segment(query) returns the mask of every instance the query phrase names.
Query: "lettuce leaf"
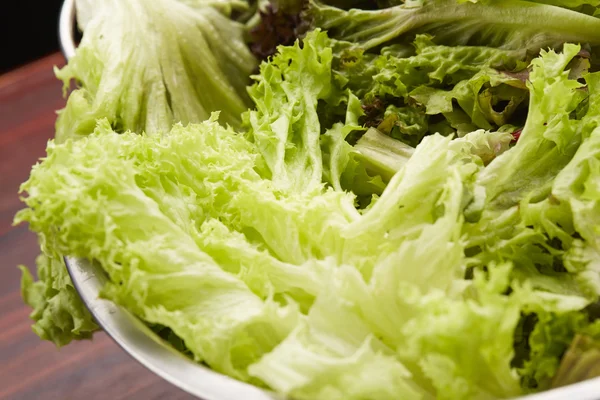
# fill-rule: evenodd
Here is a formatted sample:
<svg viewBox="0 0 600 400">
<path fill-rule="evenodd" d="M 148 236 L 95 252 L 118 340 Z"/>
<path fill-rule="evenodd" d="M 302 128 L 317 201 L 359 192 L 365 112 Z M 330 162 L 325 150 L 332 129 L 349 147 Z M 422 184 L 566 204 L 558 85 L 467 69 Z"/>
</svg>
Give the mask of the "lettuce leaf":
<svg viewBox="0 0 600 400">
<path fill-rule="evenodd" d="M 250 110 L 244 116 L 245 125 L 249 128 L 247 136 L 259 149 L 271 171 L 273 181 L 281 185 L 283 189 L 300 190 L 308 190 L 320 186 L 323 173 L 322 159 L 320 143 L 321 127 L 317 111 L 318 100 L 326 100 L 333 90 L 331 73 L 332 49 L 327 35 L 316 30 L 306 37 L 301 48 L 298 41 L 294 46 L 283 47 L 271 62 L 261 64 L 260 75 L 253 77 L 257 82 L 248 90 L 256 106 L 256 110 Z"/>
<path fill-rule="evenodd" d="M 363 48 L 353 48 L 350 43 L 330 40 L 334 50 L 332 63 L 334 86 L 338 89 L 332 96 L 342 105 L 346 97 L 338 94 L 348 90 L 360 100 L 364 112 L 358 120 L 364 127 L 375 127 L 382 132 L 414 148 L 427 135 L 437 133 L 445 135 L 456 133 L 460 136 L 481 128 L 489 130 L 507 129 L 507 124 L 519 124 L 527 109 L 528 92 L 522 77 L 528 75 L 526 68 L 527 55 L 521 52 L 477 46 L 451 46 L 437 45 L 429 35 L 418 35 L 413 42 L 413 52 L 399 54 L 390 47 L 383 48 L 380 55 L 365 53 Z M 343 121 L 343 112 L 329 105 L 318 110 L 321 122 Z"/>
<path fill-rule="evenodd" d="M 448 90 L 423 85 L 411 91 L 409 96 L 425 106 L 427 114 L 432 115 L 441 114 L 446 115 L 455 111 L 455 101 L 468 118 L 475 127 L 488 130 L 508 124 L 515 112 L 528 96 L 528 92 L 513 78 L 509 75 L 501 73 L 491 68 L 484 68 L 471 77 L 461 81 Z M 475 129 L 458 129 L 458 135 L 473 131 Z M 498 104 L 503 102 L 507 103 L 500 110 L 496 109 Z"/>
<path fill-rule="evenodd" d="M 498 208 L 507 208 L 515 205 L 528 195 L 532 201 L 548 195 L 552 181 L 558 173 L 572 158 L 580 143 L 582 134 L 580 127 L 587 127 L 581 121 L 570 119 L 570 113 L 575 110 L 584 97 L 578 89 L 583 85 L 575 80 L 569 79 L 567 65 L 580 50 L 579 46 L 565 45 L 564 52 L 559 54 L 549 51 L 533 61 L 533 67 L 528 85 L 530 92 L 530 105 L 527 120 L 516 146 L 491 163 L 479 178 L 480 184 L 486 188 L 488 201 Z"/>
<path fill-rule="evenodd" d="M 583 100 L 595 105 L 598 101 L 598 75 L 594 73 L 584 75 L 585 91 L 579 88 L 583 85 L 570 78 L 571 59 L 580 51 L 577 46 L 566 45 L 562 54 L 547 52 L 534 61 L 529 83 L 531 95 L 528 118 L 517 144 L 492 162 L 478 177 L 486 190 L 488 202 L 480 219 L 474 224 L 466 224 L 472 265 L 484 266 L 495 260 L 512 260 L 515 264 L 513 276 L 526 285 L 539 289 L 543 295 L 526 308 L 536 322 L 533 329 L 529 334 L 526 359 L 519 370 L 523 386 L 530 391 L 544 390 L 570 379 L 564 370 L 558 377 L 557 371 L 566 351 L 577 335 L 597 335 L 597 325 L 583 308 L 599 298 L 597 237 L 594 208 L 596 204 L 592 180 L 597 173 L 593 166 L 597 163 L 598 108 L 594 106 L 575 112 Z M 593 359 L 595 350 L 592 346 L 578 356 L 576 360 Z M 493 229 L 493 236 L 481 241 Z"/>
<path fill-rule="evenodd" d="M 32 327 L 33 331 L 42 339 L 51 341 L 59 347 L 67 344 L 74 340 L 89 339 L 98 328 L 91 315 L 80 300 L 76 290 L 73 285 L 68 274 L 62 258 L 56 254 L 52 255 L 40 254 L 36 260 L 38 280 L 34 282 L 33 277 L 26 267 L 20 266 L 22 272 L 21 289 L 24 301 L 34 309 L 30 316 L 35 322 Z"/>
<path fill-rule="evenodd" d="M 54 237 L 56 247 L 60 253 L 97 260 L 109 275 L 110 283 L 103 289 L 103 295 L 126 307 L 147 322 L 168 326 L 179 336 L 198 361 L 204 361 L 214 369 L 242 379 L 248 379 L 245 367 L 282 340 L 297 322 L 298 314 L 296 304 L 280 305 L 269 298 L 262 298 L 251 291 L 241 278 L 222 269 L 196 242 L 203 221 L 225 206 L 241 180 L 260 179 L 253 169 L 253 155 L 247 141 L 211 122 L 185 131 L 177 127 L 169 136 L 142 137 L 131 133 L 117 135 L 104 120 L 94 135 L 75 142 L 69 141 L 63 146 L 49 146 L 47 160 L 35 169 L 24 189 L 30 194 L 26 201 L 31 207 L 45 198 L 43 207 L 36 206 L 23 211 L 16 217 L 17 221 L 27 220 L 43 240 Z M 85 165 L 100 167 L 86 174 L 80 174 Z M 205 208 L 191 199 L 203 199 Z M 237 167 L 230 164 L 231 157 L 238 160 Z M 146 152 L 150 148 L 163 151 Z M 53 174 L 60 169 L 60 177 Z"/>
<path fill-rule="evenodd" d="M 351 308 L 332 293 L 323 293 L 310 310 L 307 320 L 301 324 L 275 349 L 249 368 L 251 374 L 260 378 L 277 391 L 298 399 L 363 399 L 367 398 L 388 399 L 422 399 L 423 390 L 410 382 L 411 374 L 395 356 L 393 350 L 375 338 L 363 320 L 353 312 Z"/>
<path fill-rule="evenodd" d="M 240 114 L 247 109 L 250 103 L 245 90 L 249 76 L 257 63 L 244 42 L 244 26 L 229 19 L 226 4 L 240 4 L 235 2 L 161 0 L 149 2 L 138 0 L 117 1 L 77 0 L 77 7 L 80 23 L 84 29 L 84 35 L 75 55 L 64 68 L 55 73 L 64 83 L 65 93 L 73 79 L 80 86 L 70 94 L 66 107 L 60 111 L 56 126 L 56 138 L 60 141 L 89 134 L 93 131 L 99 118 L 106 118 L 119 133 L 129 130 L 151 134 L 169 131 L 174 122 L 201 122 L 209 117 L 212 111 L 221 110 L 222 122 L 237 126 L 241 123 Z M 219 5 L 217 9 L 212 7 L 215 3 Z"/>
<path fill-rule="evenodd" d="M 520 372 L 523 382 L 523 386 L 531 390 L 545 390 L 557 385 L 560 381 L 568 378 L 564 375 L 569 373 L 565 371 L 557 376 L 560 364 L 564 354 L 571 345 L 576 335 L 585 335 L 592 338 L 600 338 L 600 322 L 591 322 L 589 316 L 583 312 L 571 312 L 562 314 L 550 313 L 538 313 L 535 326 L 529 337 L 530 353 Z"/>
<path fill-rule="evenodd" d="M 600 20 L 592 16 L 572 10 L 538 2 L 514 0 L 472 2 L 450 0 L 425 0 L 407 2 L 380 10 L 370 10 L 352 9 L 347 11 L 314 1 L 310 2 L 308 13 L 313 20 L 313 25 L 328 31 L 333 38 L 359 44 L 362 48 L 371 49 L 417 33 L 427 33 L 435 36 L 439 43 L 451 45 L 477 45 L 516 50 L 527 49 L 537 52 L 539 48 L 556 47 L 565 42 L 600 44 Z M 556 2 L 556 5 L 568 5 L 563 2 Z"/>
<path fill-rule="evenodd" d="M 479 396 L 511 396 L 519 393 L 518 377 L 509 365 L 513 354 L 513 335 L 524 296 L 507 297 L 502 294 L 508 283 L 509 264 L 494 270 L 494 277 L 489 279 L 482 277 L 477 286 L 468 291 L 469 282 L 464 280 L 464 256 L 460 238 L 463 191 L 462 179 L 475 172 L 471 163 L 463 164 L 462 151 L 450 150 L 451 140 L 433 135 L 422 143 L 399 174 L 395 175 L 381 197 L 360 219 L 348 225 L 344 234 L 347 239 L 342 265 L 331 273 L 326 291 L 321 293 L 310 310 L 306 323 L 301 325 L 277 347 L 248 370 L 279 391 L 300 398 L 426 398 L 432 394 L 440 398 L 469 398 Z M 472 346 L 472 339 L 456 333 L 477 331 L 481 346 Z"/>
</svg>

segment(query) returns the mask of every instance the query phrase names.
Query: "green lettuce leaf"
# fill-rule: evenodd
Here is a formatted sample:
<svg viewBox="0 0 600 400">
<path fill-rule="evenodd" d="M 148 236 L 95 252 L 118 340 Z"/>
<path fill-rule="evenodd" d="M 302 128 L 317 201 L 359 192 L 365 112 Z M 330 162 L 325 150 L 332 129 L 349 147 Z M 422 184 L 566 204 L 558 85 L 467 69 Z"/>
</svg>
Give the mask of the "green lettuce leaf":
<svg viewBox="0 0 600 400">
<path fill-rule="evenodd" d="M 405 2 L 399 5 L 381 10 L 368 10 L 352 9 L 347 11 L 312 1 L 308 12 L 314 25 L 328 31 L 333 38 L 359 44 L 363 48 L 370 49 L 416 33 L 429 33 L 442 43 L 450 45 L 478 45 L 515 50 L 528 49 L 536 52 L 541 48 L 554 47 L 566 42 L 600 44 L 600 20 L 587 14 L 551 5 L 528 1 L 516 0 L 473 2 L 461 2 L 454 0 L 425 0 Z"/>
<path fill-rule="evenodd" d="M 77 8 L 84 31 L 83 38 L 74 56 L 66 67 L 56 72 L 59 79 L 63 80 L 66 91 L 73 79 L 80 87 L 70 94 L 66 108 L 60 111 L 56 127 L 56 138 L 61 141 L 93 132 L 98 118 L 106 118 L 119 133 L 129 130 L 151 134 L 169 131 L 174 122 L 200 122 L 208 118 L 212 111 L 220 110 L 222 121 L 235 126 L 241 124 L 240 115 L 250 104 L 244 89 L 256 62 L 244 42 L 244 26 L 228 18 L 226 4 L 240 4 L 231 2 L 160 0 L 150 2 L 137 0 L 116 1 L 78 0 Z M 212 7 L 215 3 L 219 4 L 218 9 Z"/>
<path fill-rule="evenodd" d="M 261 298 L 251 290 L 240 277 L 225 270 L 201 248 L 202 240 L 197 240 L 204 222 L 210 220 L 211 214 L 219 212 L 225 218 L 224 208 L 242 182 L 249 185 L 261 178 L 253 169 L 257 155 L 247 141 L 213 122 L 186 130 L 177 127 L 170 135 L 149 137 L 128 133 L 119 135 L 111 130 L 106 120 L 93 135 L 75 142 L 69 141 L 62 146 L 49 145 L 47 160 L 32 171 L 31 179 L 22 188 L 30 193 L 26 201 L 31 207 L 44 199 L 45 206 L 26 209 L 15 218 L 17 222 L 27 220 L 43 241 L 54 237 L 56 249 L 66 255 L 97 260 L 111 279 L 103 290 L 103 295 L 130 310 L 147 322 L 169 327 L 181 339 L 197 361 L 203 361 L 216 370 L 241 379 L 249 379 L 245 368 L 282 340 L 298 322 L 298 309 L 293 301 L 282 306 L 269 297 Z M 90 173 L 82 174 L 82 167 Z"/>
<path fill-rule="evenodd" d="M 569 72 L 563 70 L 578 51 L 577 46 L 565 46 L 565 52 L 561 54 L 550 52 L 535 60 L 530 82 L 531 95 L 528 119 L 516 145 L 491 162 L 479 175 L 478 182 L 485 194 L 479 196 L 472 207 L 473 218 L 477 219 L 477 208 L 484 209 L 478 222 L 465 226 L 469 237 L 473 265 L 483 266 L 493 260 L 512 260 L 516 265 L 515 274 L 536 287 L 558 294 L 582 296 L 592 302 L 598 295 L 598 248 L 592 213 L 578 216 L 576 209 L 580 202 L 582 186 L 577 186 L 577 181 L 593 174 L 587 167 L 587 163 L 595 163 L 595 128 L 598 124 L 597 108 L 591 108 L 579 119 L 570 114 L 581 101 L 583 92 L 578 89 L 582 84 L 568 78 Z M 590 94 L 588 100 L 592 105 L 597 103 L 596 74 L 587 74 L 586 80 Z M 593 199 L 587 206 L 594 207 Z"/>
<path fill-rule="evenodd" d="M 429 86 L 421 86 L 410 92 L 410 96 L 426 107 L 426 113 L 430 115 L 442 114 L 446 115 L 454 111 L 454 101 L 465 112 L 469 119 L 477 128 L 490 129 L 506 125 L 522 103 L 527 99 L 528 93 L 525 87 L 521 87 L 520 81 L 516 80 L 509 75 L 501 73 L 489 67 L 483 68 L 470 78 L 459 82 L 449 90 L 436 88 Z M 500 103 L 505 103 L 501 110 L 496 109 Z M 459 135 L 467 132 L 459 130 Z"/>
<path fill-rule="evenodd" d="M 321 126 L 317 112 L 318 101 L 328 98 L 333 90 L 331 72 L 332 52 L 330 42 L 326 34 L 317 30 L 310 33 L 303 42 L 302 47 L 298 41 L 292 46 L 280 48 L 280 52 L 268 63 L 261 63 L 260 75 L 253 77 L 257 82 L 248 90 L 256 106 L 256 110 L 251 110 L 244 114 L 245 125 L 249 128 L 248 137 L 259 149 L 271 171 L 273 181 L 285 189 L 297 190 L 310 189 L 320 186 L 323 173 L 322 155 L 320 145 Z"/>
<path fill-rule="evenodd" d="M 371 91 L 373 95 L 381 96 L 388 95 L 398 97 L 405 97 L 413 90 L 421 86 L 441 85 L 454 85 L 477 74 L 485 67 L 500 67 L 507 71 L 518 70 L 525 68 L 526 53 L 481 46 L 448 46 L 437 44 L 438 40 L 429 35 L 419 34 L 413 41 L 414 48 L 409 54 L 397 54 L 385 47 L 379 56 L 364 53 L 365 47 L 352 48 L 350 43 L 332 40 L 336 47 L 336 59 L 335 72 L 341 75 L 338 79 L 361 98 Z"/>
<path fill-rule="evenodd" d="M 433 136 L 425 139 L 398 174 L 394 176 L 381 197 L 357 220 L 349 224 L 342 234 L 347 238 L 340 267 L 332 271 L 326 291 L 319 294 L 304 323 L 271 352 L 249 368 L 250 372 L 281 392 L 300 398 L 425 398 L 432 395 L 442 398 L 467 398 L 479 396 L 511 396 L 519 393 L 518 377 L 509 365 L 513 354 L 513 331 L 518 321 L 522 296 L 506 297 L 501 293 L 506 289 L 509 268 L 500 266 L 490 279 L 484 278 L 473 289 L 478 295 L 466 290 L 470 282 L 463 280 L 465 263 L 460 233 L 464 188 L 462 183 L 477 170 L 477 165 L 463 158 L 463 148 L 440 136 Z M 481 341 L 481 347 L 472 347 L 472 340 L 456 333 L 475 330 Z"/>
<path fill-rule="evenodd" d="M 275 349 L 249 368 L 250 373 L 264 381 L 277 391 L 298 399 L 399 399 L 422 399 L 423 390 L 410 382 L 411 374 L 395 356 L 393 350 L 375 338 L 363 320 L 353 312 L 349 306 L 331 292 L 321 295 L 309 312 L 307 320 L 301 324 Z"/>
<path fill-rule="evenodd" d="M 35 322 L 31 329 L 42 339 L 51 341 L 58 346 L 66 345 L 73 340 L 88 339 L 98 328 L 91 315 L 80 299 L 70 279 L 62 258 L 55 254 L 51 255 L 41 254 L 36 258 L 38 281 L 34 281 L 32 276 L 25 266 L 19 266 L 22 272 L 21 289 L 24 301 L 34 309 L 30 315 Z"/>
<path fill-rule="evenodd" d="M 527 196 L 532 200 L 540 199 L 548 195 L 553 180 L 561 169 L 571 160 L 580 143 L 582 134 L 580 127 L 585 128 L 586 124 L 570 118 L 570 113 L 575 110 L 584 97 L 579 89 L 583 84 L 569 78 L 569 71 L 564 69 L 580 50 L 579 46 L 565 45 L 563 53 L 543 52 L 541 57 L 534 60 L 528 84 L 530 95 L 530 104 L 527 120 L 516 146 L 492 162 L 479 177 L 479 183 L 486 188 L 487 201 L 497 208 L 508 208 L 517 204 Z"/>
<path fill-rule="evenodd" d="M 481 274 L 476 274 L 473 285 L 460 297 L 452 299 L 433 294 L 420 298 L 418 316 L 403 329 L 408 339 L 405 347 L 398 350 L 402 357 L 419 366 L 425 378 L 429 380 L 436 390 L 438 398 L 445 399 L 468 398 L 509 398 L 520 394 L 518 375 L 511 365 L 511 361 L 514 355 L 513 342 L 513 335 L 519 319 L 519 313 L 527 299 L 527 291 L 516 290 L 508 296 L 503 293 L 509 285 L 510 264 L 491 265 L 488 277 Z M 458 332 L 471 332 L 468 338 Z"/>
<path fill-rule="evenodd" d="M 522 379 L 523 386 L 531 390 L 544 390 L 548 389 L 565 378 L 566 371 L 561 374 L 563 376 L 557 376 L 561 360 L 577 334 L 590 336 L 592 338 L 600 338 L 600 323 L 590 321 L 589 316 L 584 312 L 575 312 L 559 314 L 546 312 L 537 314 L 537 322 L 529 337 L 529 355 L 520 372 Z"/>
<path fill-rule="evenodd" d="M 229 19 L 232 12 L 247 9 L 247 3 L 238 1 L 164 0 L 150 3 L 136 0 L 119 1 L 77 0 L 77 15 L 79 25 L 85 32 L 74 56 L 66 67 L 55 73 L 64 83 L 64 93 L 74 79 L 79 87 L 70 94 L 65 109 L 61 110 L 56 125 L 56 138 L 59 142 L 88 135 L 95 129 L 98 118 L 106 118 L 116 131 L 134 130 L 140 133 L 155 134 L 169 131 L 174 122 L 199 122 L 209 117 L 210 112 L 220 108 L 223 121 L 235 125 L 240 125 L 240 114 L 250 103 L 245 90 L 249 75 L 256 63 L 243 41 L 245 29 L 239 24 Z M 56 311 L 60 296 L 69 299 L 69 306 L 64 302 L 60 318 L 87 321 L 91 321 L 91 316 L 72 288 L 60 253 L 48 243 L 46 253 L 52 254 L 55 276 L 62 265 L 60 288 L 55 296 L 57 301 L 31 304 L 36 310 L 32 316 L 37 321 L 33 328 L 42 338 L 51 340 L 60 347 L 72 338 L 87 337 L 92 330 L 91 325 L 85 323 L 81 334 L 56 317 L 44 317 L 47 308 L 49 316 Z M 43 264 L 38 263 L 38 271 L 41 281 L 34 284 L 30 276 L 23 272 L 23 280 L 33 287 L 54 286 L 52 279 L 46 281 Z M 48 334 L 53 330 L 64 330 L 62 334 Z"/>
</svg>

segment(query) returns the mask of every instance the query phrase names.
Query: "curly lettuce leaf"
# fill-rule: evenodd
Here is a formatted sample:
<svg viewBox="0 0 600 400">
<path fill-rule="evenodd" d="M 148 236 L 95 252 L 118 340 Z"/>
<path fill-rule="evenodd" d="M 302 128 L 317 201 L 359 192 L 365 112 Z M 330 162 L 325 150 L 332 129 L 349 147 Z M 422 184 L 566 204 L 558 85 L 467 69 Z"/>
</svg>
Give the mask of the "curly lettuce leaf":
<svg viewBox="0 0 600 400">
<path fill-rule="evenodd" d="M 527 85 L 530 92 L 529 110 L 525 125 L 516 146 L 492 162 L 479 177 L 479 182 L 486 190 L 487 201 L 495 207 L 506 209 L 517 204 L 526 197 L 534 200 L 542 198 L 548 195 L 553 180 L 561 169 L 571 160 L 581 141 L 582 131 L 587 126 L 583 122 L 570 118 L 570 113 L 575 110 L 585 96 L 579 89 L 583 86 L 579 81 L 569 79 L 569 71 L 565 69 L 581 48 L 575 45 L 565 45 L 563 53 L 543 52 L 541 57 L 534 59 L 533 68 Z"/>
<path fill-rule="evenodd" d="M 170 135 L 149 137 L 129 133 L 118 135 L 104 121 L 95 134 L 76 142 L 68 141 L 62 146 L 49 145 L 47 160 L 33 170 L 30 180 L 22 188 L 30 193 L 26 201 L 31 207 L 44 199 L 45 206 L 26 209 L 16 217 L 16 222 L 27 220 L 42 239 L 54 237 L 56 249 L 66 255 L 97 260 L 108 274 L 110 281 L 103 290 L 103 295 L 130 310 L 147 322 L 169 327 L 181 339 L 197 361 L 204 361 L 216 370 L 241 379 L 249 379 L 245 367 L 282 340 L 296 324 L 299 310 L 293 301 L 282 306 L 269 297 L 261 297 L 254 293 L 239 275 L 224 270 L 203 248 L 200 231 L 211 215 L 226 206 L 241 182 L 261 179 L 253 169 L 256 156 L 247 140 L 211 122 L 184 130 L 177 127 Z M 196 204 L 192 199 L 205 200 Z"/>
<path fill-rule="evenodd" d="M 297 399 L 387 399 L 419 399 L 423 397 L 423 390 L 410 382 L 411 374 L 395 356 L 393 350 L 374 337 L 366 323 L 343 301 L 335 295 L 335 291 L 321 295 L 310 310 L 306 321 L 300 325 L 275 349 L 249 368 L 251 374 L 260 378 L 279 392 Z"/>
<path fill-rule="evenodd" d="M 521 87 L 520 82 L 509 75 L 501 73 L 489 67 L 485 67 L 470 78 L 460 81 L 450 89 L 441 89 L 429 86 L 421 86 L 410 92 L 409 96 L 425 106 L 427 114 L 432 115 L 441 114 L 445 115 L 453 112 L 455 108 L 454 101 L 466 113 L 469 121 L 478 128 L 488 130 L 506 125 L 514 114 L 529 96 L 525 87 Z M 467 132 L 458 131 L 459 135 Z M 504 104 L 499 110 L 499 104 Z"/>
<path fill-rule="evenodd" d="M 377 56 L 364 52 L 365 48 L 352 48 L 347 42 L 331 40 L 336 46 L 336 55 L 339 59 L 335 65 L 336 72 L 342 76 L 338 79 L 358 96 L 362 97 L 368 94 L 380 96 L 388 95 L 396 97 L 405 97 L 413 90 L 422 86 L 433 86 L 454 85 L 477 74 L 486 67 L 495 67 L 510 71 L 523 69 L 526 65 L 526 53 L 483 46 L 448 46 L 438 44 L 438 40 L 429 35 L 419 34 L 411 43 L 415 46 L 409 54 L 397 54 L 387 48 L 382 49 L 381 54 Z"/>
<path fill-rule="evenodd" d="M 448 134 L 456 132 L 460 136 L 481 128 L 491 130 L 500 128 L 526 112 L 527 89 L 519 74 L 528 73 L 525 69 L 527 56 L 520 52 L 477 46 L 445 46 L 435 44 L 428 35 L 417 35 L 414 41 L 414 52 L 406 54 L 396 54 L 388 48 L 383 48 L 380 55 L 365 54 L 362 49 L 352 49 L 347 42 L 332 41 L 335 51 L 332 66 L 336 85 L 351 92 L 361 100 L 365 114 L 360 120 L 365 126 L 374 127 L 395 138 L 414 147 L 420 142 L 425 135 L 435 133 Z M 333 113 L 323 110 L 320 115 L 330 117 Z"/>
<path fill-rule="evenodd" d="M 249 368 L 250 372 L 281 392 L 300 398 L 426 398 L 431 395 L 446 398 L 514 395 L 519 393 L 518 377 L 509 365 L 513 354 L 512 339 L 524 296 L 505 297 L 502 293 L 506 289 L 509 267 L 499 267 L 488 282 L 482 278 L 476 289 L 477 295 L 465 290 L 470 282 L 463 280 L 465 263 L 460 231 L 464 189 L 463 182 L 477 170 L 476 165 L 464 160 L 463 148 L 440 136 L 431 136 L 423 142 L 388 186 L 380 198 L 360 218 L 348 225 L 342 234 L 346 239 L 340 267 L 331 272 L 326 291 L 320 293 L 308 314 L 308 319 L 271 352 Z M 474 350 L 472 340 L 456 333 L 477 330 L 482 345 Z M 353 381 L 345 379 L 351 373 Z"/>
<path fill-rule="evenodd" d="M 261 63 L 260 74 L 254 77 L 256 81 L 249 89 L 250 95 L 256 105 L 256 110 L 251 110 L 244 114 L 245 125 L 249 128 L 248 137 L 259 149 L 271 171 L 273 181 L 285 189 L 298 190 L 308 190 L 320 186 L 323 170 L 320 142 L 321 128 L 317 111 L 318 101 L 326 99 L 332 92 L 331 63 L 333 56 L 329 40 L 326 34 L 315 30 L 308 35 L 301 46 L 298 40 L 293 46 L 280 48 L 280 52 L 268 63 Z"/>
<path fill-rule="evenodd" d="M 514 355 L 513 342 L 513 335 L 519 319 L 519 312 L 527 301 L 529 294 L 527 290 L 516 290 L 508 296 L 504 293 L 511 283 L 509 278 L 511 265 L 507 264 L 490 265 L 488 275 L 476 274 L 472 286 L 465 291 L 463 295 L 448 299 L 433 294 L 420 298 L 418 316 L 404 328 L 404 333 L 408 338 L 406 346 L 398 350 L 403 357 L 418 365 L 423 373 L 437 391 L 438 398 L 443 399 L 470 398 L 509 398 L 520 394 L 518 375 L 511 365 L 511 361 Z M 469 336 L 461 335 L 460 332 L 471 332 Z"/>
<path fill-rule="evenodd" d="M 577 372 L 572 369 L 568 372 L 563 356 L 572 358 L 575 354 L 565 355 L 570 346 L 578 344 L 573 340 L 579 335 L 584 335 L 591 338 L 600 338 L 600 323 L 591 321 L 588 315 L 584 312 L 557 313 L 541 312 L 536 315 L 536 322 L 528 340 L 529 344 L 529 354 L 520 371 L 523 387 L 537 391 L 559 386 L 561 381 L 569 380 L 569 372 Z M 558 376 L 559 368 L 563 370 Z"/>
<path fill-rule="evenodd" d="M 37 257 L 36 261 L 38 280 L 34 282 L 33 277 L 26 267 L 20 266 L 22 272 L 21 287 L 23 299 L 33 310 L 29 317 L 35 321 L 32 327 L 33 331 L 42 339 L 51 341 L 59 347 L 68 344 L 73 340 L 89 339 L 98 328 L 91 315 L 81 300 L 69 277 L 62 257 L 55 254 L 51 255 L 42 254 Z"/>
</svg>

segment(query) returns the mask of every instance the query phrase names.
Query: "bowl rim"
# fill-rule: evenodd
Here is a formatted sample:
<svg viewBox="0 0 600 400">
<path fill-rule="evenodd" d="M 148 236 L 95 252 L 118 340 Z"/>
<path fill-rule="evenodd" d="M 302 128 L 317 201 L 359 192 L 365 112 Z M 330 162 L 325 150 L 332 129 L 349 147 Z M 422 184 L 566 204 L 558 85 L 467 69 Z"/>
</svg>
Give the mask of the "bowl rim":
<svg viewBox="0 0 600 400">
<path fill-rule="evenodd" d="M 60 11 L 58 31 L 59 43 L 63 55 L 67 60 L 75 55 L 76 44 L 74 35 L 76 23 L 76 17 L 75 0 L 64 0 Z"/>
</svg>

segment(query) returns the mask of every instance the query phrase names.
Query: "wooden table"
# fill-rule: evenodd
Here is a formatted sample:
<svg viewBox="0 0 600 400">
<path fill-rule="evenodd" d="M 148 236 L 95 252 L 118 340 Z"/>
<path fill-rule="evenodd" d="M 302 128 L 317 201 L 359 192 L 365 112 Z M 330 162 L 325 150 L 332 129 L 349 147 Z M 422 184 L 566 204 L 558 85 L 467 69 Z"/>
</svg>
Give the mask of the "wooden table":
<svg viewBox="0 0 600 400">
<path fill-rule="evenodd" d="M 62 108 L 65 102 L 61 94 L 61 83 L 55 79 L 52 69 L 54 65 L 64 65 L 61 54 L 55 54 L 0 77 L 0 400 L 50 400 L 185 399 L 193 398 L 167 383 L 134 361 L 103 333 L 96 334 L 93 340 L 73 343 L 59 350 L 51 343 L 42 341 L 30 330 L 29 309 L 22 301 L 19 286 L 20 274 L 16 265 L 23 264 L 32 267 L 38 251 L 35 235 L 24 225 L 11 227 L 13 215 L 22 207 L 17 194 L 19 185 L 27 179 L 31 166 L 44 155 L 46 142 L 54 134 L 55 110 Z"/>
</svg>

